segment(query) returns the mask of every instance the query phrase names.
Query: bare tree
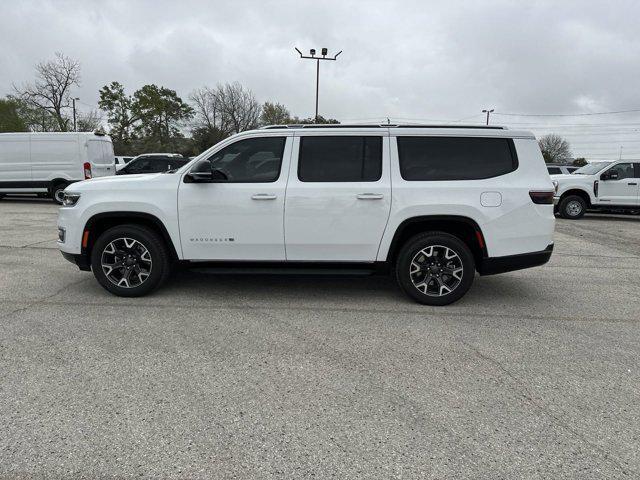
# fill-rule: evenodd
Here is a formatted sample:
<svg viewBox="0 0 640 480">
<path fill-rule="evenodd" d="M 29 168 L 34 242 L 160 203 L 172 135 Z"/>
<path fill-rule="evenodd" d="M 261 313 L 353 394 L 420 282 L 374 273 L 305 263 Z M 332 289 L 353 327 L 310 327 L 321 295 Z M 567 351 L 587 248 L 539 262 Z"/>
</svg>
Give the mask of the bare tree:
<svg viewBox="0 0 640 480">
<path fill-rule="evenodd" d="M 219 85 L 216 89 L 216 95 L 222 116 L 222 124 L 231 129 L 231 133 L 239 133 L 243 131 L 258 127 L 261 110 L 261 107 L 250 90 L 245 90 L 240 83 L 236 82 L 232 84 Z"/>
<path fill-rule="evenodd" d="M 194 116 L 193 120 L 194 126 L 211 129 L 220 128 L 221 115 L 219 102 L 217 97 L 216 90 L 209 87 L 203 87 L 193 91 L 189 97 L 192 103 L 192 107 L 194 110 Z"/>
<path fill-rule="evenodd" d="M 77 130 L 80 132 L 92 132 L 97 130 L 101 130 L 103 126 L 102 121 L 102 116 L 97 110 L 93 109 L 88 112 L 80 113 L 77 119 Z"/>
<path fill-rule="evenodd" d="M 542 137 L 538 140 L 538 143 L 543 155 L 545 162 L 550 163 L 554 163 L 566 161 L 571 158 L 571 151 L 569 143 L 562 137 L 556 134 L 549 134 Z"/>
<path fill-rule="evenodd" d="M 193 127 L 193 132 L 197 132 L 199 137 L 203 137 L 203 142 L 212 141 L 217 141 L 230 135 L 258 127 L 262 109 L 251 91 L 246 89 L 237 82 L 232 84 L 220 84 L 214 88 L 208 87 L 199 88 L 191 93 L 190 98 L 195 115 L 192 123 Z"/>
<path fill-rule="evenodd" d="M 28 105 L 32 107 L 49 113 L 55 119 L 58 129 L 62 131 L 68 130 L 70 121 L 67 115 L 63 114 L 63 109 L 70 107 L 70 89 L 74 86 L 80 86 L 80 63 L 60 53 L 55 53 L 55 59 L 37 63 L 36 68 L 36 78 L 34 82 L 24 84 L 21 88 L 14 85 L 13 87 L 18 97 Z"/>
</svg>

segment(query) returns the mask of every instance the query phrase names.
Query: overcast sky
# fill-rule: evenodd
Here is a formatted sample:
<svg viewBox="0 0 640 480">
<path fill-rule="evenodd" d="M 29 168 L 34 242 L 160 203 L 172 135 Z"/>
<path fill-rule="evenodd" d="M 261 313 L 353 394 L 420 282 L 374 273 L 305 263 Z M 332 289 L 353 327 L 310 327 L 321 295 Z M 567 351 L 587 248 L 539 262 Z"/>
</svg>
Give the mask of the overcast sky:
<svg viewBox="0 0 640 480">
<path fill-rule="evenodd" d="M 57 50 L 82 62 L 82 86 L 76 91 L 85 109 L 96 107 L 99 88 L 114 79 L 124 84 L 129 93 L 149 82 L 175 89 L 185 100 L 195 87 L 237 81 L 252 90 L 260 102 L 268 100 L 285 104 L 294 115 L 313 116 L 315 85 L 315 62 L 299 60 L 293 48 L 328 47 L 331 53 L 343 50 L 337 62 L 322 62 L 320 84 L 320 114 L 347 122 L 377 121 L 389 117 L 394 121 L 436 122 L 461 120 L 465 123 L 482 122 L 482 108 L 495 108 L 496 113 L 543 114 L 572 114 L 640 109 L 640 2 L 636 0 L 476 1 L 296 1 L 82 0 L 3 0 L 0 21 L 0 94 L 10 93 L 12 83 L 32 80 L 34 63 L 52 57 Z M 491 122 L 523 126 L 539 135 L 553 131 L 566 136 L 577 155 L 617 157 L 621 143 L 624 157 L 640 159 L 640 113 L 562 117 L 519 117 L 495 114 Z"/>
</svg>

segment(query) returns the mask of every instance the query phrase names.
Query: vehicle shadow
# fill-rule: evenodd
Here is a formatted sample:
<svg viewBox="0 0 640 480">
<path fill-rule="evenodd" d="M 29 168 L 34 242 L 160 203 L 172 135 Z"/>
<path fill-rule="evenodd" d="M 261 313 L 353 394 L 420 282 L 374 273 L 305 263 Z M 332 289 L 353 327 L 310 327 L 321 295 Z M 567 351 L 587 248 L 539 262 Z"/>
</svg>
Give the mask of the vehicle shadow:
<svg viewBox="0 0 640 480">
<path fill-rule="evenodd" d="M 26 197 L 14 196 L 6 196 L 0 199 L 0 204 L 5 203 L 32 203 L 47 204 L 56 205 L 51 198 L 34 197 L 30 197 L 24 196 Z"/>
<path fill-rule="evenodd" d="M 190 302 L 208 303 L 213 302 L 218 305 L 249 305 L 253 307 L 302 308 L 317 309 L 334 308 L 393 311 L 397 310 L 419 312 L 429 307 L 445 315 L 448 307 L 430 307 L 420 305 L 407 297 L 391 275 L 342 275 L 252 274 L 206 273 L 185 270 L 174 273 L 170 282 L 153 297 L 167 296 L 176 298 L 189 298 Z M 483 277 L 477 276 L 468 294 L 451 306 L 462 307 L 466 310 L 479 308 L 484 309 L 507 304 L 513 307 L 522 306 L 528 309 L 540 304 L 557 301 L 552 290 L 541 289 L 539 283 L 514 275 L 502 275 Z"/>
<path fill-rule="evenodd" d="M 623 213 L 588 213 L 582 218 L 586 220 L 605 221 L 610 221 L 633 222 L 640 222 L 640 214 Z"/>
</svg>

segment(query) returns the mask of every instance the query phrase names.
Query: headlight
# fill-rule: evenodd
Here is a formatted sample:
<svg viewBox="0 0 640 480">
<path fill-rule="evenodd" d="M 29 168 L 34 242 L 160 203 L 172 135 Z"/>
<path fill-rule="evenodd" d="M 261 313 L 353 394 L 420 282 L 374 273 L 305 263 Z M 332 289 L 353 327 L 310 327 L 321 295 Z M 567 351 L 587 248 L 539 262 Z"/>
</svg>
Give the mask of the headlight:
<svg viewBox="0 0 640 480">
<path fill-rule="evenodd" d="M 64 192 L 63 194 L 62 205 L 68 207 L 74 206 L 79 200 L 80 198 L 80 194 L 76 193 L 70 193 Z"/>
</svg>

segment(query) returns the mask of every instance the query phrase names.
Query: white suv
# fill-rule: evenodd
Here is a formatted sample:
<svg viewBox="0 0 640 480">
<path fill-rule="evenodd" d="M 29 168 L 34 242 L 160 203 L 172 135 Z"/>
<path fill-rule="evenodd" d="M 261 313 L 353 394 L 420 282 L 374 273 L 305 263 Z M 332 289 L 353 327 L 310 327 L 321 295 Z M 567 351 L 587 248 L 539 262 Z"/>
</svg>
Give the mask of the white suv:
<svg viewBox="0 0 640 480">
<path fill-rule="evenodd" d="M 270 271 L 279 268 L 358 272 L 393 271 L 402 289 L 420 304 L 445 305 L 460 299 L 469 289 L 476 273 L 491 274 L 540 265 L 549 260 L 554 244 L 553 186 L 534 136 L 530 132 L 508 130 L 500 127 L 318 126 L 276 126 L 242 133 L 222 141 L 177 171 L 158 174 L 99 178 L 69 186 L 59 214 L 59 246 L 64 256 L 84 270 L 92 269 L 97 280 L 109 291 L 120 296 L 141 296 L 161 285 L 175 264 L 212 268 L 248 267 Z"/>
<path fill-rule="evenodd" d="M 587 164 L 569 175 L 552 175 L 551 177 L 557 187 L 557 193 L 554 199 L 556 206 L 556 211 L 561 217 L 569 219 L 577 219 L 582 217 L 587 209 L 599 210 L 606 209 L 628 209 L 637 210 L 640 206 L 640 162 L 636 161 L 621 160 L 613 162 L 596 162 Z"/>
</svg>

